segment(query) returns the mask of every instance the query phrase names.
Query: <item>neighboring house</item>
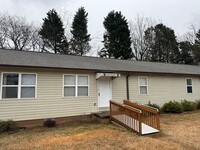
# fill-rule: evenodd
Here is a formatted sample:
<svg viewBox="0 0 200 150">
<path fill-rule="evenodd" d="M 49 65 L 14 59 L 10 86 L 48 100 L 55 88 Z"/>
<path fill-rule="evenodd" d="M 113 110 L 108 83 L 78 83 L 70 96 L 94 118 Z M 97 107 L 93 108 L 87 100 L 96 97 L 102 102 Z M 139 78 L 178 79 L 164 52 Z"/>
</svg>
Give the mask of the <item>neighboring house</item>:
<svg viewBox="0 0 200 150">
<path fill-rule="evenodd" d="M 78 56 L 53 54 L 0 49 L 0 76 L 1 80 L 0 89 L 0 120 L 11 119 L 16 121 L 63 117 L 83 115 L 91 114 L 93 112 L 109 109 L 109 100 L 111 99 L 118 102 L 122 102 L 122 100 L 127 99 L 144 104 L 146 104 L 150 101 L 159 105 L 161 105 L 171 100 L 181 100 L 185 99 L 190 100 L 195 100 L 200 99 L 200 67 L 196 66 L 172 64 L 146 62 L 123 60 Z"/>
</svg>

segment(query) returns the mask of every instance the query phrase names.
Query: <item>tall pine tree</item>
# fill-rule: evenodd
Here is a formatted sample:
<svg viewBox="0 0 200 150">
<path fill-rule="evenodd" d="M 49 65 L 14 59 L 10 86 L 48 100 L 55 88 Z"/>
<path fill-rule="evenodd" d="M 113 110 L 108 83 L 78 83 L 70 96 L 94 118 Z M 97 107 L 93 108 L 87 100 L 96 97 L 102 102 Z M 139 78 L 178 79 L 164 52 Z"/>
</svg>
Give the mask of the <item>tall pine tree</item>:
<svg viewBox="0 0 200 150">
<path fill-rule="evenodd" d="M 42 27 L 39 32 L 46 48 L 45 50 L 48 51 L 50 50 L 54 52 L 55 53 L 60 53 L 67 54 L 68 52 L 68 43 L 64 33 L 64 29 L 62 20 L 61 19 L 57 13 L 54 9 L 52 9 L 47 13 L 47 17 L 42 20 L 44 21 Z"/>
<path fill-rule="evenodd" d="M 71 34 L 72 32 L 72 39 L 70 41 L 70 48 L 71 54 L 77 55 L 81 55 L 81 56 L 86 54 L 90 51 L 91 47 L 89 43 L 90 39 L 90 34 L 88 34 L 87 26 L 88 20 L 87 18 L 88 14 L 85 10 L 84 7 L 80 7 L 75 15 L 73 20 Z"/>
<path fill-rule="evenodd" d="M 174 31 L 174 30 L 162 24 L 157 24 L 156 26 L 149 28 L 145 31 L 145 36 L 149 49 L 149 61 L 159 62 L 174 63 L 179 63 L 180 61 L 180 57 L 179 59 L 180 53 L 178 47 L 178 45 Z"/>
<path fill-rule="evenodd" d="M 124 16 L 119 12 L 111 11 L 105 19 L 103 23 L 106 30 L 106 31 L 103 38 L 104 38 L 103 43 L 104 43 L 104 47 L 99 53 L 100 56 L 102 57 L 106 57 L 120 59 L 129 59 L 133 57 L 132 49 L 131 48 L 131 44 L 130 31 L 128 25 L 128 23 Z"/>
</svg>

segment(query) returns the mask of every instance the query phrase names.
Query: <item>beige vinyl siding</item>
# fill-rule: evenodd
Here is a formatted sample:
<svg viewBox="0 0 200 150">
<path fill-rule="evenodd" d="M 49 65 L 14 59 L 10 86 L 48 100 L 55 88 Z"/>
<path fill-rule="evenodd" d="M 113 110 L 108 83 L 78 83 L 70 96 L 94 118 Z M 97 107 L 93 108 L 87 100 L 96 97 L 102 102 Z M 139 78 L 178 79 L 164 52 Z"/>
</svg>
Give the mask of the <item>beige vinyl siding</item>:
<svg viewBox="0 0 200 150">
<path fill-rule="evenodd" d="M 114 78 L 113 77 L 112 84 L 112 100 L 122 103 L 124 99 L 128 98 L 127 97 L 126 86 L 126 77 L 123 73 L 121 76 L 122 77 Z"/>
<path fill-rule="evenodd" d="M 0 119 L 28 120 L 33 119 L 61 117 L 70 116 L 89 114 L 92 112 L 98 111 L 98 105 L 94 106 L 94 103 L 98 103 L 97 97 L 96 84 L 95 73 L 93 72 L 82 71 L 54 70 L 39 69 L 11 68 L 8 69 L 4 68 L 0 68 L 1 72 L 26 72 L 37 73 L 37 99 L 6 99 L 0 100 Z M 69 97 L 62 97 L 63 85 L 63 74 L 80 74 L 89 75 L 89 96 Z"/>
<path fill-rule="evenodd" d="M 200 99 L 200 78 L 196 76 L 166 75 L 156 75 L 140 74 L 136 74 L 138 75 L 133 75 L 129 77 L 130 100 L 144 104 L 146 104 L 150 101 L 157 104 L 162 105 L 166 102 L 170 101 L 171 100 L 185 100 L 183 99 L 194 101 L 198 99 Z M 138 76 L 143 76 L 147 77 L 148 83 L 148 94 L 146 95 L 140 95 L 139 92 L 138 80 Z M 187 93 L 186 88 L 186 78 L 190 78 L 192 79 L 193 87 L 193 93 Z"/>
<path fill-rule="evenodd" d="M 37 99 L 12 99 L 0 100 L 0 120 L 3 119 L 24 120 L 39 119 L 60 117 L 90 114 L 90 113 L 102 110 L 98 108 L 97 83 L 96 76 L 96 72 L 88 71 L 82 71 L 58 69 L 41 69 L 13 67 L 0 67 L 0 73 L 5 72 L 33 73 L 37 73 Z M 150 101 L 157 104 L 162 105 L 170 100 L 181 100 L 185 99 L 190 100 L 195 100 L 200 99 L 200 77 L 196 76 L 171 75 L 155 74 L 147 74 L 135 73 L 129 77 L 129 90 L 130 100 L 144 104 L 146 104 Z M 63 97 L 63 74 L 68 74 L 89 75 L 89 96 L 71 97 Z M 126 87 L 126 75 L 121 73 L 121 77 L 115 78 L 112 79 L 112 100 L 120 102 L 127 98 Z M 148 95 L 140 95 L 139 92 L 138 76 L 143 76 L 147 77 L 148 81 Z M 193 93 L 186 93 L 186 78 L 191 78 L 193 85 Z"/>
</svg>

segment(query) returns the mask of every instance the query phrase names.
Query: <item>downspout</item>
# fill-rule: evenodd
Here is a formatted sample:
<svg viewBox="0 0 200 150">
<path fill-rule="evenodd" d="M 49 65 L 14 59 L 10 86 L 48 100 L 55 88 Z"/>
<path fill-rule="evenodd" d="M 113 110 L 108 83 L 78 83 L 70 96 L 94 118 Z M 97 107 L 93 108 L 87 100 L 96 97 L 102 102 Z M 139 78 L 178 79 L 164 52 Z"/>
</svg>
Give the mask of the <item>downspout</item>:
<svg viewBox="0 0 200 150">
<path fill-rule="evenodd" d="M 131 74 L 130 73 L 126 75 L 126 86 L 127 96 L 127 100 L 129 100 L 129 77 Z"/>
</svg>

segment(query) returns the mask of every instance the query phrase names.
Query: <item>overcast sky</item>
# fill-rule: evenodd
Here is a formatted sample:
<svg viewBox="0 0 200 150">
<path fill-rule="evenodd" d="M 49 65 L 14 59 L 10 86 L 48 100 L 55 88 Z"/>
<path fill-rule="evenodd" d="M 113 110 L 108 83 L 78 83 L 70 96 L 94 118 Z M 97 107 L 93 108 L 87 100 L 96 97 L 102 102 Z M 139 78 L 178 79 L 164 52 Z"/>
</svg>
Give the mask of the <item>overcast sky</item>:
<svg viewBox="0 0 200 150">
<path fill-rule="evenodd" d="M 60 13 L 65 20 L 72 20 L 73 16 L 79 7 L 83 6 L 89 14 L 88 17 L 88 24 L 89 32 L 92 36 L 93 40 L 92 44 L 93 48 L 97 49 L 99 44 L 95 44 L 102 40 L 102 35 L 104 31 L 103 24 L 104 17 L 112 10 L 121 11 L 124 16 L 126 16 L 127 20 L 132 20 L 139 14 L 143 14 L 144 16 L 151 17 L 156 20 L 160 20 L 166 25 L 174 29 L 177 36 L 180 36 L 187 32 L 188 32 L 191 23 L 200 27 L 200 10 L 199 8 L 200 4 L 200 0 L 0 0 L 0 12 L 7 12 L 12 15 L 17 15 L 26 17 L 29 21 L 33 21 L 38 25 L 42 23 L 42 18 L 46 17 L 46 12 L 51 9 L 54 8 Z"/>
</svg>

